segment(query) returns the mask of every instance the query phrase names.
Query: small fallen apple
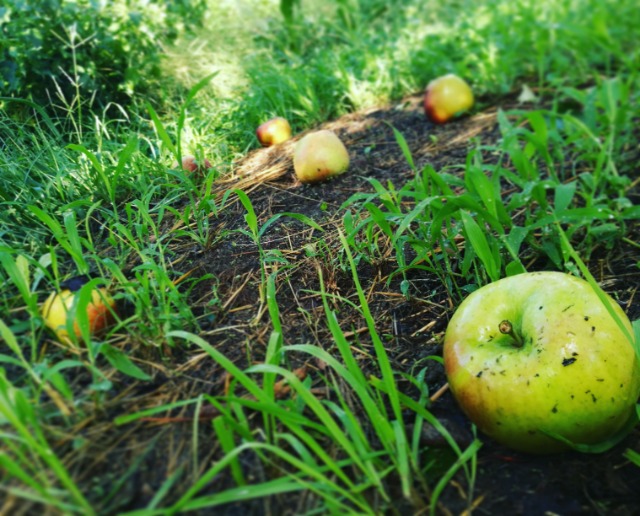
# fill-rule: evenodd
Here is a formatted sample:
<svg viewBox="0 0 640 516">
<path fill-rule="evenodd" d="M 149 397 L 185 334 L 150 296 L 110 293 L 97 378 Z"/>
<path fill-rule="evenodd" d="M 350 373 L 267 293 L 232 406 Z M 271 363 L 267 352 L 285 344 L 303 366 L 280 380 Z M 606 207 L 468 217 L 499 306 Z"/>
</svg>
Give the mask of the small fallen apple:
<svg viewBox="0 0 640 516">
<path fill-rule="evenodd" d="M 293 160 L 295 174 L 302 183 L 312 183 L 321 181 L 346 172 L 349 166 L 349 154 L 344 144 L 334 132 L 327 130 L 321 130 L 305 135 L 295 146 Z"/>
<path fill-rule="evenodd" d="M 181 160 L 182 165 L 183 166 L 179 167 L 186 171 L 190 173 L 200 174 L 204 174 L 207 170 L 211 168 L 212 166 L 208 159 L 197 160 L 195 156 L 191 155 L 184 155 Z M 178 162 L 177 161 L 173 163 L 173 168 L 179 168 Z"/>
<path fill-rule="evenodd" d="M 424 99 L 424 107 L 427 117 L 432 121 L 436 123 L 441 124 L 446 122 L 468 110 L 474 105 L 474 98 L 473 93 L 467 82 L 453 74 L 447 74 L 431 81 L 426 88 Z"/>
<path fill-rule="evenodd" d="M 57 292 L 52 292 L 40 309 L 46 326 L 52 330 L 60 342 L 69 345 L 72 341 L 68 332 L 67 319 L 81 287 L 90 279 L 85 275 L 68 280 L 61 284 L 61 290 Z M 91 335 L 98 335 L 114 322 L 113 312 L 116 308 L 114 299 L 110 296 L 105 287 L 99 287 L 91 291 L 91 299 L 85 308 L 89 325 L 89 331 Z M 81 339 L 81 331 L 77 321 L 73 321 L 73 331 L 77 339 Z"/>
<path fill-rule="evenodd" d="M 280 117 L 276 117 L 265 122 L 256 129 L 256 135 L 262 146 L 267 147 L 281 143 L 290 139 L 292 135 L 292 130 L 290 124 L 285 118 Z"/>
<path fill-rule="evenodd" d="M 567 449 L 569 445 L 549 435 L 559 435 L 573 443 L 590 445 L 601 443 L 622 431 L 635 415 L 635 405 L 640 395 L 640 364 L 633 347 L 589 283 L 571 275 L 558 272 L 534 272 L 508 277 L 482 287 L 468 296 L 454 314 L 447 328 L 444 341 L 444 365 L 450 388 L 459 405 L 479 430 L 506 446 L 530 453 L 552 453 Z M 633 336 L 631 324 L 620 306 L 613 299 L 608 298 L 616 313 Z"/>
</svg>

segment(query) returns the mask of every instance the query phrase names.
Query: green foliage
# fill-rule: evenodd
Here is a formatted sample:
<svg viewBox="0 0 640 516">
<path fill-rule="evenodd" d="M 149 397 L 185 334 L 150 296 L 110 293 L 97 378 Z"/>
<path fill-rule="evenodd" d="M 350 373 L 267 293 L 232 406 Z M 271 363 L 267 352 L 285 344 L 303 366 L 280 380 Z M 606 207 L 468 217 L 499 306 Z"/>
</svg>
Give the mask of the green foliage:
<svg viewBox="0 0 640 516">
<path fill-rule="evenodd" d="M 396 138 L 410 166 L 416 173 L 415 178 L 398 190 L 370 179 L 375 192 L 370 194 L 355 194 L 344 206 L 357 208 L 346 213 L 344 221 L 349 240 L 363 258 L 375 261 L 382 235 L 389 240 L 395 250 L 402 274 L 409 268 L 423 268 L 435 273 L 452 293 L 524 271 L 523 261 L 542 257 L 557 269 L 574 268 L 555 227 L 558 221 L 585 260 L 596 246 L 612 247 L 624 236 L 628 222 L 639 219 L 640 212 L 625 195 L 631 179 L 617 171 L 617 158 L 631 133 L 630 118 L 635 113 L 626 85 L 607 79 L 584 95 L 572 90 L 572 98 L 582 100 L 575 114 L 544 110 L 498 113 L 502 138 L 497 146 L 476 148 L 468 154 L 462 177 L 427 166 L 421 171 L 416 170 L 404 138 L 396 131 Z M 493 156 L 490 162 L 485 162 L 485 157 Z"/>
<path fill-rule="evenodd" d="M 176 343 L 190 343 L 220 366 L 230 379 L 227 391 L 119 416 L 120 424 L 194 404 L 196 415 L 204 405 L 216 414 L 211 423 L 220 454 L 211 465 L 173 470 L 140 514 L 164 514 L 300 491 L 314 508 L 328 512 L 383 512 L 399 500 L 421 512 L 432 510 L 455 472 L 461 471 L 472 493 L 479 440 L 461 450 L 430 411 L 425 367 L 414 375 L 394 371 L 356 271 L 359 261 L 387 260 L 394 249 L 401 293 L 412 295 L 408 269 L 422 269 L 439 280 L 454 301 L 482 283 L 520 272 L 534 259 L 556 268 L 576 268 L 595 248 L 610 249 L 640 217 L 640 211 L 626 195 L 636 170 L 634 130 L 638 116 L 637 1 L 620 0 L 614 9 L 599 0 L 516 1 L 330 0 L 233 1 L 169 0 L 7 0 L 0 8 L 0 227 L 1 338 L 7 345 L 0 355 L 0 405 L 2 480 L 7 492 L 64 513 L 87 513 L 118 505 L 117 492 L 141 463 L 135 461 L 101 501 L 76 483 L 75 471 L 69 472 L 50 443 L 72 430 L 91 399 L 97 408 L 114 393 L 113 372 L 125 374 L 128 382 L 148 380 L 149 367 L 138 367 L 138 345 L 146 343 L 145 359 Z M 340 250 L 326 236 L 305 246 L 307 259 L 321 261 L 319 293 L 324 317 L 299 309 L 331 335 L 323 342 L 288 344 L 282 331 L 274 272 L 287 274 L 296 264 L 289 255 L 263 245 L 267 231 L 287 217 L 319 238 L 319 222 L 295 213 L 271 213 L 266 220 L 243 191 L 217 196 L 212 185 L 234 160 L 256 145 L 254 127 L 275 114 L 287 117 L 298 131 L 358 108 L 377 105 L 420 90 L 431 78 L 445 72 L 456 72 L 472 82 L 482 109 L 488 95 L 512 91 L 525 81 L 552 107 L 498 113 L 501 139 L 490 147 L 477 146 L 455 168 L 418 168 L 401 133 L 395 136 L 415 177 L 403 186 L 370 180 L 372 192 L 357 194 L 345 206 Z M 191 306 L 199 281 L 211 281 L 197 297 L 209 307 L 218 303 L 218 279 L 192 268 L 190 257 L 231 235 L 249 237 L 260 260 L 260 318 L 268 312 L 273 328 L 270 338 L 245 370 L 198 334 L 201 305 Z M 78 272 L 100 271 L 128 309 L 112 332 L 72 357 L 42 353 L 44 330 L 37 299 L 62 279 Z M 205 178 L 198 179 L 170 165 L 188 151 L 216 162 Z M 347 298 L 328 293 L 322 272 L 338 266 L 358 295 Z M 363 371 L 359 343 L 342 330 L 356 319 L 368 330 L 370 365 Z M 423 423 L 440 431 L 449 447 L 442 457 L 420 441 Z M 224 227 L 233 204 L 245 210 L 245 227 Z M 302 361 L 321 365 L 302 380 L 288 366 Z M 227 473 L 235 486 L 212 492 L 212 483 Z M 183 73 L 182 104 L 169 93 Z M 248 464 L 254 465 L 276 478 L 249 475 Z M 73 309 L 81 311 L 88 301 L 88 287 Z M 141 94 L 145 101 L 114 109 Z M 628 450 L 626 457 L 640 465 L 639 454 Z M 179 52 L 180 67 L 165 64 Z M 276 395 L 282 384 L 292 396 Z M 200 447 L 194 431 L 193 455 Z M 66 405 L 79 411 L 67 417 Z M 88 338 L 87 321 L 79 323 Z"/>
<path fill-rule="evenodd" d="M 267 278 L 268 303 L 273 329 L 264 363 L 241 370 L 227 357 L 200 337 L 183 331 L 172 332 L 171 337 L 188 341 L 201 348 L 232 377 L 227 396 L 205 397 L 219 413 L 213 423 L 225 455 L 200 476 L 175 504 L 164 510 L 170 513 L 215 507 L 233 500 L 245 500 L 270 494 L 307 490 L 316 497 L 317 511 L 335 513 L 353 512 L 374 514 L 397 503 L 389 492 L 399 483 L 405 501 L 415 507 L 435 513 L 439 495 L 450 478 L 459 470 L 463 471 L 472 492 L 480 441 L 475 440 L 465 449 L 460 448 L 446 429 L 429 411 L 429 395 L 422 372 L 415 378 L 408 376 L 401 378 L 391 368 L 387 352 L 375 328 L 375 322 L 359 280 L 346 240 L 342 239 L 358 294 L 358 305 L 342 298 L 332 299 L 357 312 L 365 321 L 374 344 L 381 377 L 369 376 L 363 371 L 350 342 L 341 329 L 337 313 L 331 308 L 320 271 L 321 295 L 328 325 L 340 358 L 316 345 L 283 345 L 279 310 L 275 294 L 275 274 Z M 311 378 L 302 379 L 281 364 L 292 354 L 307 355 L 326 364 L 331 373 L 322 375 L 335 394 L 335 399 L 323 399 L 313 394 Z M 435 466 L 431 451 L 417 445 L 422 424 L 432 425 L 443 437 L 451 451 L 451 458 L 443 461 L 447 468 L 443 480 L 430 487 L 429 472 Z M 240 453 L 254 453 L 262 462 L 287 471 L 285 475 L 257 483 L 247 484 L 239 459 Z M 200 492 L 208 483 L 228 468 L 237 486 L 210 494 Z M 263 417 L 265 432 L 258 436 L 251 429 L 248 416 L 251 411 L 259 411 Z M 416 400 L 400 392 L 398 383 L 409 379 L 421 392 Z M 296 394 L 280 400 L 275 389 L 277 376 Z M 123 424 L 150 413 L 146 411 L 119 420 Z M 146 514 L 162 514 L 160 509 Z"/>
<path fill-rule="evenodd" d="M 28 98 L 41 105 L 77 109 L 77 102 L 88 102 L 96 109 L 105 107 L 110 103 L 127 103 L 135 93 L 153 94 L 152 87 L 160 79 L 161 41 L 167 42 L 175 38 L 186 23 L 198 24 L 207 5 L 204 0 L 183 0 L 179 2 L 133 0 L 118 0 L 109 2 L 84 0 L 39 0 L 35 3 L 18 0 L 8 0 L 0 10 L 0 90 L 10 97 Z"/>
</svg>

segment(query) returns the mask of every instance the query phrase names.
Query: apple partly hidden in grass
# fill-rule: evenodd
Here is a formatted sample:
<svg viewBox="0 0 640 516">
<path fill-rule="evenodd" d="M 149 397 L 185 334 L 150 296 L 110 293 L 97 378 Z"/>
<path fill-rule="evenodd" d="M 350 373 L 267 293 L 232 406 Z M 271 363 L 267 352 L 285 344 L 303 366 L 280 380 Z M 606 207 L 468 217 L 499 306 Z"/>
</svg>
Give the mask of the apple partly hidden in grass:
<svg viewBox="0 0 640 516">
<path fill-rule="evenodd" d="M 193 173 L 203 175 L 206 171 L 212 167 L 212 166 L 208 159 L 198 160 L 195 156 L 191 155 L 184 155 L 181 160 L 182 164 L 181 168 L 189 173 Z M 173 168 L 178 168 L 179 166 L 177 161 L 173 163 Z"/>
<path fill-rule="evenodd" d="M 640 395 L 640 364 L 632 345 L 589 283 L 572 275 L 559 272 L 532 272 L 505 278 L 482 287 L 468 296 L 455 312 L 446 330 L 443 353 L 445 369 L 450 388 L 460 407 L 482 432 L 503 444 L 517 450 L 533 453 L 552 453 L 567 449 L 568 445 L 549 434 L 559 435 L 573 443 L 589 445 L 601 443 L 621 432 L 635 415 L 635 405 Z M 633 336 L 633 331 L 628 318 L 619 305 L 607 295 L 615 312 Z"/>
<path fill-rule="evenodd" d="M 446 122 L 470 109 L 474 103 L 474 98 L 472 90 L 466 81 L 454 74 L 447 74 L 431 81 L 426 88 L 424 99 L 424 107 L 427 117 L 432 121 L 436 123 L 441 124 Z"/>
<path fill-rule="evenodd" d="M 349 166 L 349 154 L 344 144 L 336 134 L 329 130 L 320 130 L 306 134 L 295 146 L 293 160 L 295 174 L 302 183 L 315 183 L 346 172 Z"/>
<path fill-rule="evenodd" d="M 82 285 L 88 281 L 87 276 L 75 277 L 63 283 L 59 292 L 52 292 L 42 306 L 41 311 L 46 326 L 51 329 L 61 343 L 69 345 L 72 341 L 68 331 L 67 318 Z M 105 287 L 100 287 L 92 290 L 91 299 L 86 306 L 86 311 L 90 334 L 95 335 L 99 334 L 114 322 L 113 313 L 116 309 L 114 299 L 110 296 Z M 81 339 L 81 331 L 77 321 L 73 321 L 73 331 L 77 339 Z"/>
<path fill-rule="evenodd" d="M 290 139 L 292 135 L 292 130 L 288 121 L 284 118 L 280 117 L 276 117 L 265 122 L 256 129 L 256 135 L 262 146 L 266 147 L 278 144 L 286 141 Z"/>
</svg>

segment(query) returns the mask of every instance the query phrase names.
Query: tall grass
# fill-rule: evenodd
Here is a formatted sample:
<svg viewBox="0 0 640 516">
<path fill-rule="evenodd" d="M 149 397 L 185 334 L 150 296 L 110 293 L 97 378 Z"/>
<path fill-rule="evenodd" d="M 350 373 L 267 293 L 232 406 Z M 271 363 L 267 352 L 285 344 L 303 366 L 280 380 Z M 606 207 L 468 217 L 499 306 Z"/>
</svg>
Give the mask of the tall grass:
<svg viewBox="0 0 640 516">
<path fill-rule="evenodd" d="M 604 80 L 590 91 L 589 96 L 573 94 L 572 99 L 582 99 L 575 113 L 562 113 L 555 110 L 538 110 L 529 112 L 497 113 L 502 136 L 498 146 L 474 148 L 468 155 L 460 176 L 447 170 L 436 171 L 429 165 L 417 171 L 402 135 L 395 130 L 397 140 L 416 176 L 399 190 L 370 179 L 374 193 L 356 193 L 344 206 L 357 208 L 346 213 L 345 223 L 350 241 L 369 261 L 375 259 L 378 246 L 374 244 L 383 236 L 395 250 L 401 275 L 411 268 L 426 269 L 436 274 L 457 299 L 469 288 L 525 271 L 524 259 L 547 262 L 558 269 L 575 268 L 556 230 L 556 221 L 564 225 L 564 230 L 585 260 L 596 246 L 612 247 L 625 235 L 627 224 L 638 219 L 640 212 L 625 195 L 631 181 L 628 175 L 619 173 L 616 164 L 633 134 L 626 122 L 638 112 L 626 92 L 625 79 Z M 491 156 L 491 162 L 485 163 L 485 156 Z"/>
</svg>

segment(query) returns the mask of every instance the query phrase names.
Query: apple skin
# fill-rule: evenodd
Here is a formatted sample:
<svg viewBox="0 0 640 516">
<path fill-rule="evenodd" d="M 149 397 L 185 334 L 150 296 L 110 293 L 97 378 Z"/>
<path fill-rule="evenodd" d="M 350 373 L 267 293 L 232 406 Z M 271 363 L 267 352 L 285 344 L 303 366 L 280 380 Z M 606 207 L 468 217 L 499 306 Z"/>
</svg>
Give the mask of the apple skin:
<svg viewBox="0 0 640 516">
<path fill-rule="evenodd" d="M 256 129 L 256 136 L 262 146 L 267 147 L 284 142 L 290 139 L 292 135 L 292 130 L 290 124 L 285 118 L 280 117 L 276 117 L 265 122 Z"/>
<path fill-rule="evenodd" d="M 453 74 L 448 74 L 435 79 L 429 83 L 426 89 L 424 99 L 424 106 L 425 112 L 428 118 L 435 123 L 442 124 L 447 122 L 462 113 L 470 109 L 474 103 L 474 98 L 473 93 L 469 85 L 461 78 Z"/>
<path fill-rule="evenodd" d="M 198 161 L 195 156 L 191 155 L 186 155 L 181 158 L 182 164 L 181 168 L 186 171 L 190 173 L 203 174 L 212 167 L 212 166 L 208 159 L 204 159 L 203 161 Z M 173 163 L 173 168 L 180 168 L 177 161 Z"/>
<path fill-rule="evenodd" d="M 564 451 L 567 445 L 547 435 L 543 431 L 555 433 L 575 443 L 596 444 L 616 434 L 633 416 L 640 391 L 640 364 L 633 348 L 587 281 L 559 272 L 534 272 L 508 277 L 482 287 L 467 297 L 455 312 L 446 330 L 443 350 L 445 370 L 451 390 L 460 407 L 479 430 L 502 444 L 521 451 L 540 454 Z M 615 311 L 633 336 L 630 321 L 619 305 L 609 297 Z M 511 322 L 513 334 L 501 334 L 501 323 Z M 514 336 L 523 342 L 522 348 L 515 345 Z"/>
<path fill-rule="evenodd" d="M 72 343 L 67 328 L 67 316 L 78 292 L 65 288 L 58 292 L 52 292 L 42 306 L 41 311 L 46 326 L 52 330 L 60 342 L 68 345 Z M 92 335 L 99 334 L 114 322 L 112 311 L 115 311 L 115 302 L 103 286 L 92 291 L 91 300 L 87 305 L 86 310 L 89 323 L 89 330 Z M 81 340 L 81 331 L 76 321 L 74 321 L 73 328 L 76 338 Z"/>
<path fill-rule="evenodd" d="M 344 144 L 334 132 L 327 130 L 321 130 L 306 134 L 295 146 L 293 160 L 295 174 L 302 183 L 315 183 L 346 172 L 349 166 L 349 154 Z"/>
</svg>

